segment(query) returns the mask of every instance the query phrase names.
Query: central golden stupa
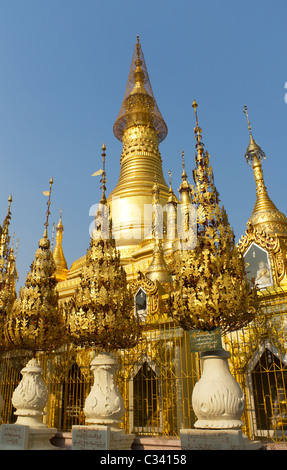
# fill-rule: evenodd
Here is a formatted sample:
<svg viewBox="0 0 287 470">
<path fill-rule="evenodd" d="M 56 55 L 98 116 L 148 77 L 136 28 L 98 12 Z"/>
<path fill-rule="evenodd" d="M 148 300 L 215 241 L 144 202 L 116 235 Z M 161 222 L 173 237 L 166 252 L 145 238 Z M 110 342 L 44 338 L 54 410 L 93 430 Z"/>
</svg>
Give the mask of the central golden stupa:
<svg viewBox="0 0 287 470">
<path fill-rule="evenodd" d="M 171 179 L 168 187 L 163 174 L 162 163 L 159 145 L 167 135 L 167 126 L 160 112 L 154 97 L 139 38 L 137 37 L 124 98 L 113 129 L 115 137 L 123 143 L 123 150 L 120 158 L 121 168 L 118 183 L 106 199 L 113 225 L 113 236 L 121 255 L 121 261 L 125 268 L 129 281 L 135 280 L 139 272 L 146 273 L 152 262 L 153 280 L 157 278 L 156 272 L 163 280 L 172 250 L 172 243 L 176 240 L 166 237 L 168 210 L 171 206 L 175 215 L 176 207 L 179 202 L 171 187 Z M 63 227 L 60 222 L 56 230 L 62 232 L 56 238 L 55 261 L 58 268 L 58 288 L 61 298 L 67 298 L 72 294 L 79 281 L 79 275 L 85 260 L 85 255 L 74 262 L 69 271 L 65 270 L 66 266 L 61 246 Z M 162 236 L 163 243 L 160 244 L 160 257 L 156 248 L 153 234 L 154 188 L 156 183 L 158 194 L 157 204 L 162 207 Z"/>
</svg>

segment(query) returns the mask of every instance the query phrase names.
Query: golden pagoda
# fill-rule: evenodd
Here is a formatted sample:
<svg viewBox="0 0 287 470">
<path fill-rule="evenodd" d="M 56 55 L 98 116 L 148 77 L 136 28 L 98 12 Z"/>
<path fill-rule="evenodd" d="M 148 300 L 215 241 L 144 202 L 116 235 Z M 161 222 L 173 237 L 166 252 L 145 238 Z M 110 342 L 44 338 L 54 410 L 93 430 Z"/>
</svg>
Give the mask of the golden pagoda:
<svg viewBox="0 0 287 470">
<path fill-rule="evenodd" d="M 127 85 L 122 105 L 113 128 L 115 136 L 123 143 L 123 148 L 120 161 L 121 167 L 118 183 L 108 197 L 108 202 L 113 218 L 113 232 L 117 245 L 120 249 L 137 245 L 146 237 L 150 229 L 151 219 L 150 212 L 152 204 L 152 191 L 155 177 L 156 177 L 160 193 L 159 202 L 163 206 L 167 203 L 169 195 L 169 188 L 163 176 L 162 161 L 159 149 L 159 143 L 167 136 L 167 127 L 159 110 L 153 94 L 140 42 L 138 37 L 135 47 Z"/>
<path fill-rule="evenodd" d="M 113 224 L 112 229 L 114 239 L 121 255 L 121 261 L 125 268 L 129 282 L 136 281 L 139 272 L 146 273 L 153 259 L 153 279 L 155 279 L 155 248 L 152 228 L 154 208 L 153 201 L 154 184 L 156 179 L 158 190 L 158 203 L 161 207 L 162 219 L 162 238 L 160 250 L 165 259 L 158 267 L 159 273 L 165 272 L 171 261 L 173 246 L 176 236 L 176 209 L 179 202 L 172 190 L 171 185 L 167 185 L 163 175 L 162 162 L 159 145 L 167 135 L 167 126 L 160 112 L 154 97 L 141 45 L 137 35 L 127 84 L 122 104 L 113 128 L 115 137 L 123 143 L 123 150 L 120 158 L 121 168 L 118 182 L 116 186 L 107 197 L 107 204 Z M 57 228 L 57 234 L 54 258 L 56 263 L 59 282 L 58 287 L 60 298 L 64 299 L 72 295 L 74 288 L 78 285 L 80 274 L 85 262 L 85 256 L 75 261 L 68 272 L 66 272 L 64 257 L 61 247 L 62 242 L 60 238 L 63 228 Z M 173 237 L 167 237 L 167 220 L 169 216 L 168 225 L 174 224 L 175 228 Z M 105 175 L 103 170 L 102 177 L 102 182 L 105 186 Z M 186 203 L 184 194 L 182 202 Z"/>
<path fill-rule="evenodd" d="M 137 36 L 124 98 L 113 128 L 114 136 L 122 142 L 119 179 L 112 191 L 106 196 L 106 174 L 105 170 L 106 146 L 102 147 L 103 166 L 101 181 L 103 192 L 100 202 L 107 210 L 108 232 L 112 231 L 116 250 L 125 273 L 135 313 L 139 319 L 142 335 L 133 348 L 116 351 L 119 370 L 117 379 L 127 410 L 122 423 L 126 431 L 133 433 L 140 439 L 144 436 L 178 438 L 181 428 L 192 428 L 196 419 L 191 402 L 191 392 L 201 374 L 200 361 L 193 348 L 193 337 L 190 331 L 183 328 L 171 313 L 169 293 L 176 283 L 176 263 L 186 232 L 190 229 L 192 204 L 200 202 L 202 194 L 195 191 L 205 177 L 203 171 L 212 176 L 207 154 L 201 141 L 201 130 L 196 119 L 196 166 L 193 172 L 196 185 L 189 185 L 190 162 L 185 162 L 183 150 L 181 156 L 182 176 L 177 198 L 173 190 L 170 170 L 168 185 L 165 180 L 159 145 L 167 136 L 167 126 L 160 112 L 153 93 L 140 41 Z M 252 213 L 247 222 L 247 229 L 237 245 L 238 255 L 233 264 L 239 269 L 244 259 L 247 280 L 257 287 L 261 309 L 252 323 L 237 331 L 230 329 L 224 337 L 224 347 L 231 351 L 231 366 L 245 393 L 247 401 L 244 432 L 251 438 L 276 432 L 279 423 L 287 438 L 287 353 L 284 343 L 287 336 L 285 327 L 287 274 L 287 218 L 278 209 L 268 194 L 263 175 L 262 164 L 265 154 L 253 137 L 247 111 L 245 107 L 250 138 L 245 158 L 253 169 L 256 191 L 256 199 Z M 91 351 L 90 345 L 75 341 L 53 352 L 53 359 L 41 355 L 50 392 L 47 421 L 62 431 L 70 431 L 73 424 L 84 424 L 83 408 L 91 383 L 90 369 Z M 63 249 L 63 229 L 62 212 L 57 226 L 53 259 L 60 303 L 70 302 L 76 292 L 82 291 L 82 298 L 86 295 L 83 289 L 92 251 L 98 257 L 98 245 L 92 241 L 91 249 L 68 268 Z M 207 228 L 206 211 L 211 211 L 212 201 L 220 200 L 213 184 L 212 190 L 204 193 L 205 200 L 197 214 L 202 226 L 211 235 L 215 232 L 212 220 Z M 12 391 L 16 385 L 15 364 L 10 365 L 9 358 L 2 358 L 2 390 L 10 382 Z M 194 291 L 204 283 L 203 266 L 206 268 L 206 286 L 215 270 L 205 257 L 206 264 L 198 262 L 198 277 L 192 286 Z M 190 293 L 186 295 L 183 288 L 180 301 L 189 300 L 188 310 L 196 314 L 195 304 Z M 222 206 L 220 213 L 223 222 L 219 228 L 228 231 L 233 244 L 233 233 L 226 228 L 227 220 Z M 8 423 L 13 411 L 5 405 L 3 421 Z M 220 273 L 212 284 L 221 288 Z M 195 270 L 195 264 L 190 256 L 188 270 Z M 112 313 L 109 319 L 111 328 L 116 328 Z M 97 211 L 95 215 L 95 231 L 99 215 L 105 215 Z M 225 287 L 232 296 L 232 288 L 227 283 Z M 217 247 L 218 241 L 214 236 L 211 240 Z M 198 313 L 199 324 L 205 319 Z M 206 301 L 206 297 L 201 289 L 202 301 Z M 108 297 L 109 288 L 101 293 Z M 197 235 L 200 224 L 194 224 Z M 115 285 L 115 277 L 110 269 L 110 274 Z M 95 273 L 90 272 L 91 285 Z M 231 316 L 226 307 L 224 315 Z M 218 326 L 212 317 L 212 326 Z M 195 113 L 198 105 L 194 102 Z M 82 314 L 80 307 L 76 312 Z"/>
</svg>

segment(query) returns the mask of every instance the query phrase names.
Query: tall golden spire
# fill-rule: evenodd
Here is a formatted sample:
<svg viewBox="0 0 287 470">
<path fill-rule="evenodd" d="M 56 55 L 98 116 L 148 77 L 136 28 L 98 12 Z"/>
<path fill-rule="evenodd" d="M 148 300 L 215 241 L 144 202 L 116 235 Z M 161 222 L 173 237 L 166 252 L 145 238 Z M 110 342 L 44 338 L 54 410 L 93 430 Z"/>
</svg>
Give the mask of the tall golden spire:
<svg viewBox="0 0 287 470">
<path fill-rule="evenodd" d="M 106 204 L 106 184 L 107 180 L 106 179 L 105 164 L 106 152 L 106 148 L 105 143 L 103 143 L 102 148 L 102 149 L 103 168 L 101 181 L 102 185 L 101 188 L 103 192 L 102 193 L 101 201 L 99 202 L 102 204 Z"/>
<path fill-rule="evenodd" d="M 53 182 L 53 178 L 51 178 L 49 182 L 50 186 L 50 188 L 48 194 L 47 209 L 46 214 L 45 229 L 43 237 L 43 239 L 47 239 L 49 243 L 49 247 L 50 245 L 50 243 L 48 239 L 48 224 L 50 212 L 51 197 L 51 193 Z"/>
<path fill-rule="evenodd" d="M 127 85 L 121 108 L 113 128 L 115 136 L 124 144 L 120 161 L 121 167 L 118 183 L 108 198 L 108 204 L 111 210 L 113 221 L 113 232 L 116 238 L 118 247 L 130 245 L 137 245 L 144 239 L 152 220 L 146 220 L 144 216 L 145 205 L 152 205 L 152 191 L 155 174 L 160 191 L 160 205 L 166 205 L 169 195 L 169 188 L 163 176 L 162 161 L 159 149 L 159 143 L 167 136 L 167 127 L 159 110 L 153 94 L 143 54 L 138 36 L 134 51 Z"/>
<path fill-rule="evenodd" d="M 63 281 L 67 278 L 68 269 L 65 257 L 63 251 L 62 243 L 63 235 L 64 228 L 62 222 L 62 210 L 61 208 L 60 214 L 60 218 L 56 228 L 56 240 L 55 247 L 53 251 L 53 257 L 56 267 L 56 271 L 55 276 L 58 282 Z"/>
<path fill-rule="evenodd" d="M 190 202 L 190 192 L 191 188 L 189 182 L 188 184 L 187 176 L 185 168 L 185 166 L 184 151 L 182 151 L 182 170 L 183 168 L 182 177 L 181 175 L 182 181 L 179 190 L 179 191 L 181 198 L 181 202 L 184 204 L 189 204 Z"/>
<path fill-rule="evenodd" d="M 262 166 L 261 162 L 266 158 L 265 153 L 255 141 L 252 134 L 251 127 L 247 110 L 247 106 L 244 106 L 244 111 L 243 111 L 247 118 L 247 122 L 250 135 L 249 145 L 246 151 L 245 156 L 247 163 L 252 166 L 256 185 L 256 200 L 251 217 L 249 219 L 248 223 L 255 227 L 259 227 L 270 233 L 276 233 L 287 236 L 287 220 L 284 214 L 279 211 L 269 196 L 265 184 L 263 174 Z"/>
</svg>

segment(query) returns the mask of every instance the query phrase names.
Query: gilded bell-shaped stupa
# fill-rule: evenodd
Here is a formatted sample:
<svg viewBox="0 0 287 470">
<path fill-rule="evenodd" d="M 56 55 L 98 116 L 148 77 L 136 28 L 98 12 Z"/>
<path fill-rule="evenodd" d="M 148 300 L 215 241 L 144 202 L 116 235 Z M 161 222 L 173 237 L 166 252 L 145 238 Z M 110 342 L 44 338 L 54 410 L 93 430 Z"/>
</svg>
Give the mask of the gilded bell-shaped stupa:
<svg viewBox="0 0 287 470">
<path fill-rule="evenodd" d="M 169 189 L 163 175 L 161 155 L 159 151 L 159 143 L 167 136 L 167 127 L 159 110 L 153 94 L 139 38 L 137 38 L 124 99 L 113 129 L 115 136 L 124 144 L 120 160 L 121 166 L 118 183 L 107 199 L 113 220 L 113 235 L 119 248 L 137 245 L 145 238 L 150 230 L 152 219 L 152 191 L 155 178 L 157 180 L 160 192 L 160 203 L 163 207 L 168 203 Z"/>
</svg>

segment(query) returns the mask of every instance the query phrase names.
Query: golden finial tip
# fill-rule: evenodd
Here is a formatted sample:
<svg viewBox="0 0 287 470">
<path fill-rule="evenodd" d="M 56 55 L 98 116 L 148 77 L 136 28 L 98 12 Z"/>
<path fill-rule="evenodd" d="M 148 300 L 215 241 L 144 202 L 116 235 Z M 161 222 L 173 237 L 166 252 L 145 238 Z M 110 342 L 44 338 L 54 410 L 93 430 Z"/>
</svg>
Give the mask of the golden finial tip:
<svg viewBox="0 0 287 470">
<path fill-rule="evenodd" d="M 107 150 L 106 149 L 105 143 L 103 143 L 102 148 L 103 151 Z"/>
<path fill-rule="evenodd" d="M 245 105 L 244 104 L 244 109 L 243 111 L 246 116 L 247 120 L 248 128 L 250 132 L 251 135 L 251 127 L 248 114 L 247 110 L 247 106 Z"/>
<path fill-rule="evenodd" d="M 194 100 L 192 104 L 192 107 L 196 109 L 198 106 L 198 105 L 195 100 Z"/>
<path fill-rule="evenodd" d="M 13 202 L 12 201 L 12 196 L 10 193 L 8 200 L 9 203 Z"/>
</svg>

